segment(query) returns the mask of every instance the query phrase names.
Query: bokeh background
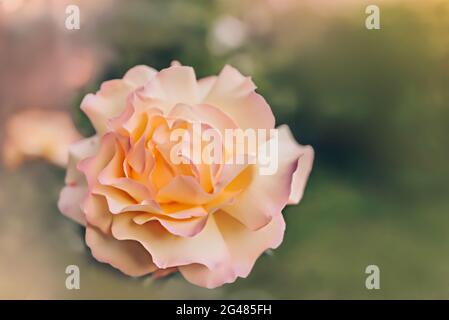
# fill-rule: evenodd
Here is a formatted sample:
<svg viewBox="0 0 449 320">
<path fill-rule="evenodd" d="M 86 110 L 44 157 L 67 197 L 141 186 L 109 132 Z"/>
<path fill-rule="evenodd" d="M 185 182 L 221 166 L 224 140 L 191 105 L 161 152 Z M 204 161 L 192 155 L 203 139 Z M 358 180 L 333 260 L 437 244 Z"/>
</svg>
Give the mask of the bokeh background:
<svg viewBox="0 0 449 320">
<path fill-rule="evenodd" d="M 260 257 L 249 277 L 214 290 L 202 289 L 189 284 L 179 274 L 157 281 L 150 277 L 130 278 L 94 260 L 83 240 L 84 230 L 60 214 L 56 206 L 59 191 L 63 185 L 64 170 L 43 159 L 24 162 L 12 161 L 4 147 L 1 155 L 4 160 L 0 167 L 0 298 L 48 299 L 112 298 L 163 299 L 211 298 L 320 299 L 380 299 L 449 298 L 449 149 L 447 139 L 449 132 L 449 2 L 444 0 L 413 1 L 385 0 L 223 0 L 219 1 L 113 0 L 90 1 L 0 0 L 0 139 L 5 140 L 6 133 L 32 138 L 34 131 L 8 125 L 10 119 L 29 108 L 69 114 L 82 134 L 86 136 L 94 132 L 78 107 L 84 94 L 96 91 L 103 80 L 120 77 L 135 64 L 147 64 L 158 69 L 167 67 L 173 59 L 194 67 L 198 77 L 218 73 L 226 62 L 252 76 L 260 92 L 271 105 L 279 124 L 287 123 L 302 144 L 311 144 L 316 150 L 315 164 L 302 203 L 283 210 L 288 226 L 281 248 Z M 65 6 L 76 3 L 81 9 L 81 30 L 65 30 Z M 365 9 L 368 4 L 377 4 L 381 11 L 381 30 L 365 29 Z M 71 264 L 79 265 L 81 272 L 81 290 L 65 289 L 65 267 Z M 366 290 L 364 269 L 371 264 L 379 265 L 381 290 Z M 70 127 L 55 119 L 58 129 L 48 134 L 62 134 Z"/>
</svg>

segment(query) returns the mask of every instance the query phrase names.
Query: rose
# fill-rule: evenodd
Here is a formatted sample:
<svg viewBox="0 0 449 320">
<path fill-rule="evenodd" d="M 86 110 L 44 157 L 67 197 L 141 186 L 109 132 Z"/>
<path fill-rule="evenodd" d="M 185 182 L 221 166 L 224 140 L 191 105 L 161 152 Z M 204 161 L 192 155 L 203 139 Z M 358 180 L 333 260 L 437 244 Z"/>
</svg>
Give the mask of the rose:
<svg viewBox="0 0 449 320">
<path fill-rule="evenodd" d="M 268 104 L 255 90 L 255 86 L 251 79 L 242 75 L 234 68 L 226 65 L 219 75 L 196 80 L 193 68 L 177 65 L 158 71 L 145 66 L 137 66 L 128 71 L 123 79 L 104 82 L 97 94 L 88 94 L 80 105 L 96 129 L 96 135 L 71 146 L 65 187 L 60 194 L 59 208 L 67 216 L 86 226 L 86 242 L 96 260 L 107 263 L 131 276 L 138 276 L 157 271 L 159 275 L 178 270 L 190 282 L 203 287 L 213 288 L 248 275 L 257 259 L 266 249 L 278 247 L 283 239 L 285 224 L 281 211 L 286 205 L 300 202 L 313 159 L 313 148 L 296 144 L 287 126 L 279 127 L 277 140 L 270 136 L 257 147 L 246 151 L 243 163 L 238 164 L 228 160 L 238 152 L 221 141 L 225 129 L 269 130 L 274 128 L 274 117 Z M 175 145 L 171 136 L 176 129 L 194 136 L 193 125 L 199 125 L 217 133 L 217 138 L 224 150 L 220 163 L 193 163 L 185 149 L 179 148 L 177 155 L 187 160 L 176 164 L 170 155 Z M 257 170 L 260 163 L 250 163 L 248 158 L 273 143 L 277 143 L 277 170 L 271 175 L 263 175 Z M 196 151 L 190 142 L 185 148 Z"/>
<path fill-rule="evenodd" d="M 6 123 L 5 137 L 3 145 L 3 161 L 6 167 L 12 169 L 16 168 L 29 158 L 42 158 L 56 165 L 64 167 L 66 165 L 68 156 L 68 148 L 70 144 L 82 138 L 72 122 L 69 114 L 58 110 L 49 110 L 34 108 L 20 111 L 9 118 Z"/>
</svg>

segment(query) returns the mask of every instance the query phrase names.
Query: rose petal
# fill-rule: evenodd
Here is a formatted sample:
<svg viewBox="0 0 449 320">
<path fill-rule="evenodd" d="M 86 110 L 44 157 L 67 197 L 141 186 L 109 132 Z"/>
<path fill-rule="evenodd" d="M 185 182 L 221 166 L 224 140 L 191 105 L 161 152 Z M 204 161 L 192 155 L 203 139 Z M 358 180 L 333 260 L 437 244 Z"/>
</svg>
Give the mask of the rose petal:
<svg viewBox="0 0 449 320">
<path fill-rule="evenodd" d="M 117 116 L 124 110 L 126 103 L 126 99 L 128 95 L 132 90 L 132 87 L 127 83 L 120 80 L 111 80 L 103 83 L 100 90 L 95 94 L 87 94 L 81 102 L 81 108 L 90 120 L 98 135 L 104 135 L 107 131 L 108 120 Z"/>
<path fill-rule="evenodd" d="M 105 198 L 100 195 L 96 195 L 89 193 L 85 199 L 82 205 L 82 209 L 85 215 L 86 221 L 91 225 L 97 228 L 104 233 L 110 233 L 110 229 L 112 221 L 112 215 L 109 210 L 107 202 Z"/>
<path fill-rule="evenodd" d="M 143 86 L 157 74 L 157 70 L 154 69 L 145 65 L 138 65 L 128 70 L 123 78 L 126 81 L 131 84 L 135 88 L 137 88 Z"/>
<path fill-rule="evenodd" d="M 67 186 L 62 189 L 60 194 L 58 204 L 58 208 L 64 215 L 73 220 L 84 226 L 86 223 L 84 213 L 81 209 L 80 205 L 86 196 L 87 194 L 87 186 Z"/>
<path fill-rule="evenodd" d="M 152 261 L 151 256 L 138 242 L 134 241 L 118 240 L 109 235 L 103 233 L 92 226 L 88 225 L 86 228 L 86 243 L 90 248 L 94 257 L 101 262 L 107 263 L 118 269 L 124 273 L 131 276 L 142 276 L 158 269 Z"/>
<path fill-rule="evenodd" d="M 289 131 L 288 139 L 290 139 L 291 144 L 295 146 L 299 150 L 300 156 L 298 160 L 298 165 L 293 177 L 291 191 L 288 202 L 288 204 L 298 204 L 302 198 L 306 184 L 312 168 L 314 157 L 314 149 L 310 146 L 303 146 L 298 144 L 294 138 L 287 126 L 288 133 Z"/>
<path fill-rule="evenodd" d="M 85 178 L 82 172 L 78 170 L 77 166 L 80 161 L 84 159 L 92 156 L 98 150 L 99 146 L 99 140 L 97 136 L 92 136 L 92 137 L 85 139 L 79 141 L 73 144 L 69 147 L 69 158 L 67 167 L 67 171 L 65 179 L 65 183 L 69 185 L 85 183 Z"/>
<path fill-rule="evenodd" d="M 124 212 L 129 211 L 129 207 L 139 204 L 139 202 L 128 194 L 128 193 L 116 188 L 102 185 L 96 185 L 91 190 L 92 194 L 97 195 L 102 195 L 106 199 L 109 209 L 112 214 L 118 214 Z"/>
<path fill-rule="evenodd" d="M 237 124 L 228 115 L 218 108 L 212 105 L 202 104 L 190 106 L 185 104 L 177 104 L 170 112 L 168 116 L 171 117 L 197 122 L 208 123 L 212 128 L 217 129 L 224 137 L 225 129 L 233 129 L 237 128 Z"/>
<path fill-rule="evenodd" d="M 91 121 L 98 134 L 101 135 L 107 132 L 108 120 L 118 116 L 125 110 L 126 102 L 127 97 L 131 92 L 144 84 L 154 77 L 156 71 L 146 66 L 138 66 L 129 70 L 123 79 L 117 79 L 104 82 L 101 86 L 101 89 L 95 94 L 89 94 L 85 96 L 81 104 L 81 109 L 84 111 Z"/>
<path fill-rule="evenodd" d="M 282 241 L 285 228 L 285 223 L 282 215 L 278 215 L 265 227 L 256 231 L 251 231 L 239 222 L 223 212 L 218 212 L 215 216 L 217 224 L 224 239 L 231 257 L 226 263 L 222 264 L 216 268 L 210 269 L 200 264 L 193 264 L 179 267 L 180 271 L 187 280 L 193 284 L 209 288 L 214 288 L 224 284 L 234 282 L 237 277 L 247 277 L 259 256 L 266 250 L 270 248 L 274 249 L 278 247 Z"/>
<path fill-rule="evenodd" d="M 209 217 L 202 231 L 193 237 L 180 237 L 167 232 L 167 230 L 157 222 L 152 222 L 141 225 L 134 223 L 132 214 L 121 214 L 113 217 L 112 232 L 115 238 L 123 240 L 129 239 L 138 241 L 150 252 L 154 262 L 159 268 L 165 268 L 185 265 L 195 263 L 200 263 L 212 269 L 229 258 L 229 254 L 213 216 Z"/>
<path fill-rule="evenodd" d="M 233 217 L 241 222 L 251 229 L 256 230 L 264 226 L 271 221 L 272 218 L 280 214 L 287 203 L 289 199 L 292 187 L 292 177 L 298 166 L 298 159 L 303 155 L 303 149 L 298 147 L 298 145 L 291 140 L 289 130 L 287 126 L 280 126 L 278 133 L 278 146 L 276 149 L 276 139 L 271 139 L 265 144 L 261 146 L 259 152 L 269 155 L 268 151 L 273 145 L 276 152 L 277 150 L 277 170 L 270 175 L 261 175 L 262 164 L 258 162 L 254 165 L 252 178 L 249 184 L 237 197 L 234 204 L 223 208 L 223 210 L 227 212 Z M 269 162 L 264 167 L 275 166 L 275 157 L 267 158 Z"/>
<path fill-rule="evenodd" d="M 207 202 L 213 199 L 215 196 L 205 192 L 197 180 L 190 176 L 176 176 L 166 185 L 158 191 L 157 197 L 158 201 L 167 202 L 171 201 L 189 204 L 199 205 Z"/>
<path fill-rule="evenodd" d="M 271 109 L 263 97 L 258 94 L 254 91 L 256 87 L 250 78 L 246 78 L 235 69 L 229 66 L 225 66 L 212 87 L 209 93 L 202 103 L 209 104 L 219 108 L 233 119 L 240 128 L 245 129 L 249 128 L 258 129 L 269 129 L 274 128 L 275 121 Z"/>
<path fill-rule="evenodd" d="M 98 138 L 94 136 L 88 139 L 84 139 L 71 145 L 69 149 L 69 159 L 65 181 L 67 185 L 61 191 L 58 203 L 58 207 L 61 212 L 68 217 L 85 226 L 85 218 L 84 213 L 81 209 L 81 204 L 88 193 L 85 178 L 81 172 L 77 168 L 77 164 L 80 160 L 90 156 L 98 149 Z"/>
<path fill-rule="evenodd" d="M 157 221 L 170 232 L 175 235 L 186 237 L 191 237 L 199 233 L 204 227 L 207 220 L 208 213 L 202 206 L 191 207 L 181 204 L 168 204 L 163 206 L 164 213 L 158 215 L 147 213 L 140 214 L 134 217 L 133 220 L 137 224 L 141 225 L 150 221 Z"/>
<path fill-rule="evenodd" d="M 144 217 L 141 215 L 133 219 L 137 224 L 142 225 L 145 223 L 152 221 L 157 221 L 169 232 L 174 235 L 182 237 L 192 237 L 196 235 L 201 232 L 205 225 L 207 221 L 207 216 L 199 217 L 195 217 L 190 219 L 180 220 L 167 220 L 160 216 L 157 216 L 148 214 Z"/>
<path fill-rule="evenodd" d="M 209 93 L 211 89 L 215 83 L 217 79 L 217 76 L 211 76 L 203 78 L 199 80 L 198 79 L 199 97 L 200 101 L 203 101 Z"/>
<path fill-rule="evenodd" d="M 93 155 L 83 159 L 77 162 L 77 167 L 79 171 L 83 172 L 86 178 L 89 187 L 93 187 L 98 181 L 97 178 L 100 173 L 110 162 L 113 158 L 116 152 L 116 139 L 113 133 L 109 133 L 102 137 L 97 153 Z"/>
<path fill-rule="evenodd" d="M 250 161 L 249 159 L 253 157 L 249 155 L 245 155 L 242 163 L 237 164 L 232 161 L 227 161 L 229 162 L 224 163 L 220 170 L 214 178 L 213 176 L 214 192 L 218 192 L 226 187 L 247 169 L 250 165 Z M 241 188 L 247 185 L 243 182 Z M 234 186 L 233 190 L 234 189 L 239 189 Z"/>
<path fill-rule="evenodd" d="M 141 93 L 141 96 L 158 102 L 161 108 L 166 113 L 168 113 L 172 107 L 178 103 L 195 104 L 199 102 L 199 90 L 194 70 L 190 67 L 182 66 L 172 66 L 162 70 L 146 85 Z"/>
</svg>

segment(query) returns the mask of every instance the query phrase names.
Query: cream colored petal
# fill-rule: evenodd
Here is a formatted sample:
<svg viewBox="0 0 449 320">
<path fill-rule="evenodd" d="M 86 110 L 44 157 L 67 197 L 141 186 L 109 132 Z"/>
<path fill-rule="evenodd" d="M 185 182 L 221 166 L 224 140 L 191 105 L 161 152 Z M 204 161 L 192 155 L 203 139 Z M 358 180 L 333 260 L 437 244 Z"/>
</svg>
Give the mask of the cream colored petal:
<svg viewBox="0 0 449 320">
<path fill-rule="evenodd" d="M 146 103 L 146 100 L 140 97 L 139 92 L 143 90 L 143 87 L 131 93 L 128 97 L 126 106 L 124 112 L 117 117 L 113 118 L 108 121 L 108 129 L 111 131 L 115 131 L 125 136 L 130 136 L 135 141 L 137 141 L 145 131 L 142 127 L 144 125 L 148 126 L 152 118 L 163 115 L 162 111 L 156 107 Z M 140 135 L 135 134 L 138 130 Z"/>
<path fill-rule="evenodd" d="M 86 243 L 92 251 L 92 255 L 100 262 L 107 263 L 118 269 L 125 274 L 132 276 L 141 276 L 157 270 L 157 268 L 152 261 L 151 256 L 142 246 L 142 245 L 135 241 L 117 240 L 112 236 L 104 233 L 92 226 L 88 225 L 86 228 Z"/>
<path fill-rule="evenodd" d="M 109 120 L 118 116 L 125 110 L 127 99 L 129 94 L 146 83 L 153 78 L 157 71 L 145 66 L 138 66 L 129 70 L 123 79 L 117 79 L 104 82 L 101 86 L 100 90 L 95 94 L 90 94 L 86 95 L 81 104 L 81 109 L 87 114 L 98 134 L 101 135 L 108 131 L 108 122 Z"/>
<path fill-rule="evenodd" d="M 100 195 L 96 195 L 89 193 L 86 198 L 82 205 L 82 209 L 85 215 L 87 223 L 97 228 L 104 233 L 109 233 L 112 221 L 112 215 L 109 210 L 107 202 L 105 198 Z"/>
<path fill-rule="evenodd" d="M 137 215 L 134 219 L 135 223 L 142 224 L 151 220 L 147 220 L 156 214 L 160 216 L 169 220 L 183 220 L 191 218 L 206 217 L 208 213 L 202 206 L 190 206 L 185 204 L 176 203 L 172 203 L 168 204 L 159 206 L 159 211 L 153 211 L 154 214 L 149 214 L 145 213 Z"/>
<path fill-rule="evenodd" d="M 86 186 L 67 186 L 62 189 L 59 198 L 58 205 L 58 209 L 66 216 L 82 225 L 86 224 L 84 213 L 81 209 L 81 204 L 84 200 L 86 196 L 88 191 Z"/>
<path fill-rule="evenodd" d="M 246 77 L 241 74 L 238 70 L 229 65 L 225 65 L 220 73 L 209 90 L 209 94 L 207 95 L 207 99 L 218 98 L 226 95 L 233 96 L 244 96 L 253 91 L 257 88 L 253 82 L 250 77 Z"/>
<path fill-rule="evenodd" d="M 199 95 L 200 102 L 202 102 L 209 93 L 211 89 L 215 83 L 217 79 L 217 76 L 211 76 L 203 78 L 199 80 L 198 79 Z"/>
<path fill-rule="evenodd" d="M 107 186 L 111 186 L 121 191 L 127 193 L 131 197 L 137 202 L 140 203 L 147 199 L 151 199 L 155 196 L 143 185 L 131 179 L 127 178 L 116 178 L 118 179 L 106 180 L 101 180 L 102 183 Z"/>
<path fill-rule="evenodd" d="M 116 152 L 116 139 L 113 133 L 108 133 L 102 138 L 98 148 L 94 154 L 77 162 L 77 167 L 79 171 L 84 173 L 88 184 L 91 189 L 98 182 L 98 176 L 103 169 L 108 165 L 113 158 Z"/>
<path fill-rule="evenodd" d="M 185 104 L 177 104 L 170 112 L 168 116 L 171 117 L 196 122 L 200 122 L 208 124 L 213 128 L 217 129 L 224 137 L 225 129 L 233 129 L 237 128 L 236 122 L 220 109 L 212 105 L 202 104 L 190 106 Z"/>
<path fill-rule="evenodd" d="M 141 225 L 148 222 L 153 221 L 157 221 L 170 233 L 177 236 L 184 237 L 192 237 L 196 235 L 201 232 L 205 225 L 207 221 L 207 216 L 200 217 L 196 217 L 188 219 L 182 220 L 167 220 L 160 216 L 152 216 L 148 216 L 143 219 L 140 215 L 140 219 L 134 218 L 134 220 L 136 223 Z"/>
<path fill-rule="evenodd" d="M 157 74 L 157 70 L 154 69 L 145 65 L 138 65 L 128 70 L 123 79 L 129 83 L 136 88 L 143 86 Z"/>
<path fill-rule="evenodd" d="M 145 200 L 138 204 L 128 206 L 123 209 L 123 212 L 142 212 L 142 215 L 146 214 L 144 213 L 159 214 L 161 215 L 165 213 L 164 212 L 161 207 L 156 201 L 152 200 Z"/>
<path fill-rule="evenodd" d="M 85 225 L 85 218 L 84 213 L 81 209 L 81 205 L 87 195 L 88 191 L 84 175 L 77 169 L 78 162 L 83 159 L 92 155 L 98 149 L 98 138 L 96 136 L 82 140 L 71 145 L 69 151 L 69 159 L 65 181 L 67 185 L 61 191 L 58 203 L 59 210 L 65 215 L 83 225 Z"/>
<path fill-rule="evenodd" d="M 133 86 L 121 80 L 117 80 L 105 81 L 102 85 L 100 90 L 95 94 L 89 94 L 85 96 L 81 103 L 81 108 L 87 115 L 99 136 L 104 135 L 107 131 L 108 120 L 118 116 L 124 111 L 128 95 L 132 92 Z"/>
<path fill-rule="evenodd" d="M 71 185 L 84 183 L 85 179 L 83 173 L 79 171 L 77 167 L 79 162 L 82 160 L 92 156 L 96 153 L 99 147 L 99 140 L 97 136 L 92 136 L 92 137 L 85 139 L 79 141 L 73 144 L 69 147 L 69 158 L 67 167 L 67 171 L 65 179 L 66 184 Z"/>
<path fill-rule="evenodd" d="M 171 67 L 161 70 L 144 88 L 140 96 L 157 101 L 164 113 L 168 113 L 172 107 L 179 103 L 191 104 L 192 105 L 199 102 L 199 90 L 194 70 L 190 67 L 182 66 L 171 66 Z"/>
<path fill-rule="evenodd" d="M 124 212 L 129 211 L 129 207 L 139 204 L 137 200 L 130 196 L 129 193 L 116 188 L 102 185 L 96 185 L 91 189 L 92 194 L 104 196 L 107 202 L 109 210 L 112 214 L 118 214 Z"/>
<path fill-rule="evenodd" d="M 179 205 L 171 204 L 164 206 L 164 214 L 158 214 L 145 213 L 137 215 L 133 219 L 134 222 L 141 225 L 150 221 L 158 221 L 163 226 L 172 234 L 184 237 L 191 237 L 199 233 L 204 227 L 207 220 L 207 212 L 202 206 L 191 207 L 187 207 L 184 205 Z M 167 213 L 165 211 L 169 208 L 171 212 Z M 178 211 L 172 211 L 174 210 L 180 210 Z"/>
<path fill-rule="evenodd" d="M 217 172 L 215 177 L 213 177 L 214 192 L 218 192 L 224 189 L 245 171 L 250 165 L 249 155 L 245 155 L 244 159 L 243 159 L 242 163 L 238 164 L 233 161 L 229 161 L 223 164 L 219 171 Z M 246 183 L 242 182 L 241 188 L 246 187 Z M 232 189 L 236 189 L 235 187 Z"/>
<path fill-rule="evenodd" d="M 231 117 L 240 128 L 245 129 L 249 128 L 258 129 L 269 129 L 274 128 L 275 120 L 272 112 L 270 106 L 266 103 L 265 99 L 254 91 L 256 87 L 250 78 L 246 78 L 235 69 L 229 66 L 225 66 L 202 103 L 212 105 L 220 109 Z"/>
<path fill-rule="evenodd" d="M 280 214 L 287 203 L 289 199 L 292 187 L 293 175 L 297 168 L 299 159 L 303 153 L 302 149 L 297 147 L 289 137 L 289 130 L 287 126 L 280 126 L 278 132 L 277 148 L 276 145 L 276 139 L 271 139 L 260 147 L 259 152 L 270 156 L 266 160 L 270 161 L 265 164 L 258 163 L 254 165 L 252 178 L 249 184 L 236 198 L 234 204 L 223 208 L 227 212 L 233 217 L 241 222 L 251 229 L 256 230 L 264 226 L 270 222 L 272 218 Z M 272 166 L 274 170 L 271 174 L 261 174 L 263 169 Z M 267 150 L 273 150 L 277 153 L 272 155 Z"/>
<path fill-rule="evenodd" d="M 139 225 L 132 220 L 135 215 L 129 214 L 120 214 L 113 217 L 112 232 L 115 238 L 123 240 L 128 239 L 138 241 L 151 253 L 154 263 L 160 268 L 164 268 L 180 266 L 195 263 L 200 263 L 212 269 L 223 263 L 229 259 L 229 254 L 222 237 L 213 217 L 209 216 L 206 224 L 200 233 L 192 237 L 182 237 L 174 235 L 169 232 L 157 222 L 151 222 Z"/>
<path fill-rule="evenodd" d="M 298 160 L 298 164 L 296 170 L 293 175 L 293 177 L 290 196 L 289 197 L 288 204 L 297 204 L 301 201 L 307 181 L 311 171 L 314 159 L 314 149 L 310 146 L 303 146 L 298 144 L 295 140 L 292 134 L 290 134 L 289 137 L 291 139 L 291 143 L 299 150 L 300 156 Z"/>
<path fill-rule="evenodd" d="M 218 212 L 215 217 L 221 233 L 224 239 L 231 258 L 228 262 L 220 265 L 212 269 L 207 268 L 203 265 L 197 264 L 193 264 L 179 267 L 180 271 L 187 280 L 193 284 L 208 288 L 215 288 L 224 284 L 234 282 L 237 277 L 247 277 L 259 256 L 268 249 L 273 249 L 278 247 L 282 241 L 285 229 L 285 223 L 282 215 L 276 216 L 268 225 L 261 229 L 256 231 L 251 231 L 239 222 L 223 212 Z"/>
</svg>

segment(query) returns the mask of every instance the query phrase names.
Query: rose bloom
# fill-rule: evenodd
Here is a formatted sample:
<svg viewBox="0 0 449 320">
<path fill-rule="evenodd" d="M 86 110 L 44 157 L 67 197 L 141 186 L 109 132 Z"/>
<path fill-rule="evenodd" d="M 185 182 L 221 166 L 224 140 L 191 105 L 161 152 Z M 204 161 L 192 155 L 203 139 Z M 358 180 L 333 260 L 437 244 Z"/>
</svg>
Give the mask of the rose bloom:
<svg viewBox="0 0 449 320">
<path fill-rule="evenodd" d="M 313 161 L 313 148 L 297 144 L 287 126 L 278 127 L 278 168 L 273 175 L 259 175 L 258 163 L 235 164 L 228 160 L 236 150 L 223 145 L 223 161 L 219 163 L 194 163 L 181 148 L 179 155 L 187 160 L 175 165 L 169 155 L 174 145 L 170 135 L 174 129 L 192 133 L 193 123 L 215 131 L 220 138 L 225 129 L 274 129 L 275 121 L 271 109 L 262 96 L 255 92 L 256 87 L 250 78 L 244 76 L 231 66 L 225 66 L 219 75 L 197 80 L 193 68 L 174 64 L 169 68 L 158 71 L 146 66 L 137 66 L 129 70 L 123 78 L 104 82 L 97 94 L 88 94 L 82 102 L 81 107 L 96 128 L 96 135 L 71 145 L 65 186 L 60 195 L 59 208 L 65 215 L 86 226 L 86 242 L 96 260 L 109 264 L 130 276 L 139 276 L 154 272 L 158 277 L 177 270 L 190 282 L 202 287 L 213 288 L 235 281 L 237 277 L 247 277 L 257 259 L 265 250 L 278 247 L 283 239 L 285 224 L 281 211 L 288 204 L 295 204 L 300 201 Z M 264 143 L 268 145 L 275 142 L 269 136 Z"/>
<path fill-rule="evenodd" d="M 5 136 L 2 149 L 3 153 L 2 157 L 5 166 L 11 169 L 16 168 L 29 158 L 42 158 L 56 165 L 64 167 L 67 163 L 68 153 L 68 146 L 81 138 L 72 121 L 69 114 L 63 111 L 34 108 L 24 110 L 15 114 L 8 119 L 5 126 Z"/>
</svg>

